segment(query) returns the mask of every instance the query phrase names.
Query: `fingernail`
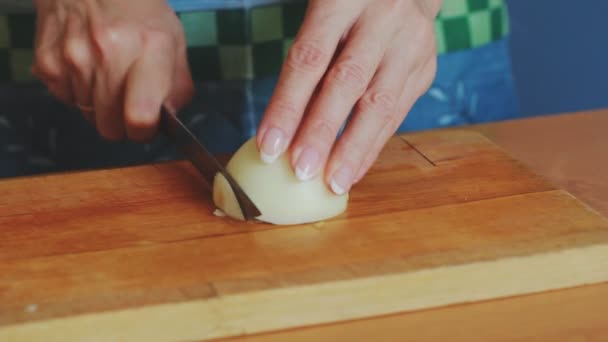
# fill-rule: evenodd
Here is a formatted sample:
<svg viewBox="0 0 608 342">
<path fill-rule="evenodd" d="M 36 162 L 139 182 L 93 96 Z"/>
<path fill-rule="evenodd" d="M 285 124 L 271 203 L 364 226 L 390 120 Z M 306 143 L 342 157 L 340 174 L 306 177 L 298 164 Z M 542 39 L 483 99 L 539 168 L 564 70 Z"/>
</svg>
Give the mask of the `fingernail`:
<svg viewBox="0 0 608 342">
<path fill-rule="evenodd" d="M 269 164 L 274 162 L 278 158 L 282 151 L 284 147 L 285 140 L 285 136 L 283 132 L 279 129 L 274 127 L 267 130 L 262 141 L 260 155 L 261 153 L 261 158 L 264 162 Z"/>
<path fill-rule="evenodd" d="M 333 175 L 330 184 L 332 191 L 338 195 L 342 195 L 346 193 L 351 186 L 353 178 L 353 169 L 347 166 L 343 166 L 337 170 Z"/>
<path fill-rule="evenodd" d="M 311 148 L 305 148 L 301 153 L 298 159 L 296 170 L 296 176 L 302 181 L 306 181 L 311 179 L 315 174 L 319 166 L 320 160 L 321 158 L 319 152 Z"/>
</svg>

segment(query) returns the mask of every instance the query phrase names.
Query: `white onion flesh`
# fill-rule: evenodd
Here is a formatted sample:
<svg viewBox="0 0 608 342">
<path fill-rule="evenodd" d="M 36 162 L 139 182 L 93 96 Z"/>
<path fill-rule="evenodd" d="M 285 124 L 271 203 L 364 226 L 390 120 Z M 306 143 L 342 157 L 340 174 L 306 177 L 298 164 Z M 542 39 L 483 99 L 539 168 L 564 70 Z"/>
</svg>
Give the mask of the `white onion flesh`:
<svg viewBox="0 0 608 342">
<path fill-rule="evenodd" d="M 322 176 L 317 176 L 308 181 L 300 181 L 295 175 L 290 165 L 287 152 L 271 164 L 264 163 L 257 148 L 254 136 L 242 146 L 234 155 L 227 165 L 226 168 L 260 210 L 262 214 L 257 219 L 261 221 L 279 225 L 291 225 L 315 222 L 325 220 L 340 215 L 347 209 L 349 194 L 336 195 L 327 188 Z M 213 199 L 216 206 L 228 216 L 236 219 L 244 220 L 235 196 L 227 180 L 220 174 L 216 174 L 213 186 Z"/>
</svg>

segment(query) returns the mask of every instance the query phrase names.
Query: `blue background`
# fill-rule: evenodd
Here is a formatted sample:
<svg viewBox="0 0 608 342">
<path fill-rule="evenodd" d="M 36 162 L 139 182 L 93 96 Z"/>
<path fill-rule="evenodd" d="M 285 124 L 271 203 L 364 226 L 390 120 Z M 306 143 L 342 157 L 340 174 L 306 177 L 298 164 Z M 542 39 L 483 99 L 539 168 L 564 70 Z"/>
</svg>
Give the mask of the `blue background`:
<svg viewBox="0 0 608 342">
<path fill-rule="evenodd" d="M 594 0 L 508 0 L 510 14 L 512 35 L 510 45 L 514 76 L 520 103 L 520 109 L 523 115 L 537 115 L 608 107 L 608 24 L 607 19 L 608 1 Z"/>
</svg>

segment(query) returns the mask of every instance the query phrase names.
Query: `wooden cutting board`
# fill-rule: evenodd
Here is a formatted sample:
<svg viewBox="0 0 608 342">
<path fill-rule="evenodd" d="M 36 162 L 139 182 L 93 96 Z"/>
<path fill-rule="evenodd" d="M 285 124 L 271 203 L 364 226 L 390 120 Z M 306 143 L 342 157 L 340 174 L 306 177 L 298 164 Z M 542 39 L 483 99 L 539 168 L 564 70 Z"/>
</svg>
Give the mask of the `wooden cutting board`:
<svg viewBox="0 0 608 342">
<path fill-rule="evenodd" d="M 288 227 L 239 222 L 214 216 L 209 189 L 189 164 L 181 162 L 108 170 L 15 179 L 0 181 L 0 341 L 44 340 L 63 341 L 90 339 L 144 341 L 201 340 L 254 333 L 490 299 L 608 281 L 608 222 L 568 193 L 555 188 L 514 160 L 481 135 L 466 131 L 443 131 L 408 135 L 392 139 L 367 177 L 352 190 L 349 210 L 338 218 L 314 224 Z"/>
</svg>

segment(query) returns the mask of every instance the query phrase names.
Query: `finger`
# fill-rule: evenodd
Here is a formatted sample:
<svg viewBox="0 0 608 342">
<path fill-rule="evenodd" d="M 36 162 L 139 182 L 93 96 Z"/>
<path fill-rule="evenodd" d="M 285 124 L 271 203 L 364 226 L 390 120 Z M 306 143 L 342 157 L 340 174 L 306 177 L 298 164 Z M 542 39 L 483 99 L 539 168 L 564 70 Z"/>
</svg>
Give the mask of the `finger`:
<svg viewBox="0 0 608 342">
<path fill-rule="evenodd" d="M 72 98 L 69 83 L 63 62 L 59 43 L 63 35 L 63 23 L 60 19 L 59 13 L 48 10 L 37 21 L 34 54 L 35 55 L 32 70 L 33 75 L 46 84 L 50 93 L 65 103 L 71 103 Z"/>
<path fill-rule="evenodd" d="M 178 43 L 179 49 L 178 47 L 177 59 L 175 65 L 174 77 L 171 90 L 168 98 L 165 103 L 168 109 L 175 112 L 190 102 L 194 94 L 194 87 L 187 57 L 187 52 L 185 38 L 182 32 L 180 34 Z"/>
<path fill-rule="evenodd" d="M 406 26 L 395 39 L 397 41 L 391 45 L 397 47 L 401 46 L 400 42 L 410 42 L 410 46 L 416 46 L 418 51 L 429 51 L 426 58 L 414 58 L 415 54 L 406 54 L 404 59 L 402 59 L 402 66 L 407 66 L 405 73 L 406 74 L 405 83 L 396 108 L 397 112 L 402 118 L 396 121 L 394 126 L 386 125 L 376 137 L 372 138 L 372 142 L 357 172 L 353 183 L 359 183 L 373 165 L 389 138 L 393 135 L 405 118 L 418 98 L 430 87 L 435 76 L 437 64 L 435 39 L 433 34 L 428 31 L 433 29 L 423 22 L 409 22 L 411 26 Z M 335 153 L 332 157 L 332 166 L 327 169 L 336 168 L 341 162 L 341 158 L 339 153 Z M 346 141 L 342 141 L 337 144 L 346 144 Z M 424 20 L 422 17 L 418 20 Z M 332 170 L 327 173 L 331 174 Z M 419 28 L 416 30 L 411 28 Z M 398 52 L 390 52 L 396 54 Z"/>
<path fill-rule="evenodd" d="M 69 71 L 71 88 L 71 92 L 75 103 L 84 113 L 92 111 L 92 90 L 93 80 L 94 60 L 90 38 L 87 28 L 84 11 L 81 7 L 76 5 L 70 12 L 67 19 L 63 45 L 63 55 L 64 63 Z"/>
<path fill-rule="evenodd" d="M 310 179 L 316 175 L 325 161 L 333 145 L 339 130 L 357 101 L 361 97 L 375 73 L 393 36 L 392 32 L 395 25 L 390 21 L 381 21 L 377 19 L 381 12 L 375 12 L 363 16 L 354 27 L 343 51 L 325 77 L 317 100 L 312 104 L 310 113 L 306 117 L 294 142 L 291 162 L 298 176 L 302 180 Z"/>
<path fill-rule="evenodd" d="M 127 134 L 130 139 L 141 142 L 150 140 L 154 136 L 159 119 L 161 106 L 170 93 L 175 70 L 175 48 L 172 41 L 172 37 L 164 33 L 147 34 L 145 40 L 146 44 L 141 56 L 132 66 L 127 77 L 124 108 L 125 122 Z"/>
<path fill-rule="evenodd" d="M 399 44 L 393 43 L 366 92 L 358 101 L 352 117 L 342 135 L 337 143 L 327 164 L 325 177 L 327 182 L 334 193 L 341 194 L 347 192 L 359 175 L 359 171 L 365 162 L 368 155 L 374 152 L 370 141 L 377 145 L 383 146 L 402 121 L 409 110 L 404 108 L 407 104 L 399 103 L 400 99 L 416 97 L 414 89 L 407 89 L 407 94 L 401 95 L 409 80 L 414 83 L 423 82 L 424 79 L 411 74 L 419 64 L 417 60 L 426 60 L 425 56 L 420 56 L 418 51 Z M 396 42 L 405 42 L 412 41 L 411 33 L 407 30 L 403 30 L 395 39 Z"/>
<path fill-rule="evenodd" d="M 97 129 L 101 136 L 109 140 L 119 140 L 124 138 L 125 132 L 123 111 L 125 83 L 127 72 L 139 55 L 142 43 L 138 34 L 126 23 L 106 24 L 98 21 L 96 9 L 92 9 L 89 24 L 93 40 L 93 48 L 96 61 L 93 92 L 93 100 L 95 111 L 95 117 Z"/>
<path fill-rule="evenodd" d="M 423 93 L 428 89 L 435 74 L 436 62 L 436 58 L 430 58 L 424 66 L 424 67 L 415 71 L 408 80 L 406 84 L 405 89 L 401 96 L 397 109 L 398 113 L 402 113 L 406 117 L 419 95 Z M 398 127 L 391 127 L 387 125 L 374 140 L 363 162 L 356 175 L 353 183 L 355 184 L 359 182 L 371 168 L 381 152 L 389 138 L 394 134 Z M 416 81 L 421 79 L 421 77 L 425 77 L 427 83 Z M 411 85 L 407 83 L 416 83 Z"/>
<path fill-rule="evenodd" d="M 361 165 L 356 173 L 353 181 L 351 187 L 361 181 L 365 175 L 373 165 L 377 159 L 382 150 L 386 144 L 386 138 L 384 137 L 389 137 L 393 135 L 397 128 L 386 125 L 382 130 L 377 136 L 373 138 L 369 148 L 365 156 Z"/>
<path fill-rule="evenodd" d="M 344 11 L 337 3 L 322 0 L 310 2 L 305 18 L 283 65 L 275 90 L 272 95 L 258 130 L 257 142 L 263 160 L 270 163 L 286 150 L 294 136 L 307 106 L 314 91 L 325 72 L 343 35 L 348 29 L 360 9 L 355 8 Z"/>
</svg>

